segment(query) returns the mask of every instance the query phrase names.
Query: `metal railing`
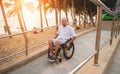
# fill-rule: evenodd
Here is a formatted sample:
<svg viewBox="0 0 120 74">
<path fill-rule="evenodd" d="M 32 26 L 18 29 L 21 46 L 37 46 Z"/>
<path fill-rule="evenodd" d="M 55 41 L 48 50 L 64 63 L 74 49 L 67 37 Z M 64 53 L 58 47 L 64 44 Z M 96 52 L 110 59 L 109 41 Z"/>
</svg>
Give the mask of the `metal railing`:
<svg viewBox="0 0 120 74">
<path fill-rule="evenodd" d="M 81 68 L 93 57 L 94 57 L 94 55 L 98 52 L 96 51 L 95 51 L 89 56 L 81 63 L 70 72 L 69 73 L 69 74 L 73 74 L 79 70 Z"/>
<path fill-rule="evenodd" d="M 27 53 L 26 56 L 28 55 L 28 50 L 41 46 L 47 43 L 47 42 L 47 41 L 40 44 L 33 46 L 28 48 L 29 47 L 25 45 L 26 47 L 26 49 L 24 49 L 22 50 L 7 56 L 0 58 L 0 61 L 2 61 L 8 58 L 13 57 L 16 55 L 20 54 L 24 52 L 26 52 Z M 30 32 L 34 32 L 32 31 L 26 31 L 24 32 L 18 33 L 9 35 L 1 36 L 0 39 L 6 38 L 19 35 L 25 34 Z M 28 44 L 27 40 L 25 40 L 25 44 Z M 42 29 L 38 29 L 36 30 L 40 30 Z M 26 39 L 26 38 L 25 37 L 25 39 Z"/>
<path fill-rule="evenodd" d="M 100 49 L 99 45 L 99 43 L 97 46 L 99 47 L 98 50 L 96 50 L 89 56 L 81 63 L 70 72 L 68 73 L 70 74 L 74 74 L 81 68 L 93 57 L 97 55 L 97 58 L 99 55 L 98 56 L 99 52 Z M 104 9 L 113 16 L 114 16 L 114 18 L 120 19 L 116 17 L 114 13 L 113 15 L 113 12 L 107 7 L 99 0 L 89 0 L 92 2 L 99 8 L 102 7 Z M 102 47 L 103 49 L 103 45 L 104 47 L 106 43 L 112 39 L 108 39 L 107 41 L 100 45 L 102 45 L 101 49 Z M 94 64 L 97 64 L 95 63 L 96 59 L 96 56 L 94 59 Z M 98 21 L 97 23 L 101 23 L 99 21 L 98 19 L 100 18 L 100 17 L 97 19 Z M 97 14 L 98 17 L 100 14 Z M 101 26 L 98 26 L 99 24 L 96 25 L 99 27 Z M 96 31 L 101 31 L 102 30 L 98 30 Z M 98 35 L 100 36 L 100 32 Z M 112 36 L 114 35 L 112 34 L 111 34 Z M 113 25 L 115 24 L 114 22 Z M 98 62 L 98 58 L 97 59 Z M 99 11 L 100 13 L 100 10 Z M 113 31 L 113 30 L 112 29 L 112 31 Z M 97 32 L 97 33 L 98 33 L 99 32 Z M 111 36 L 111 38 L 112 38 L 112 37 Z"/>
<path fill-rule="evenodd" d="M 82 62 L 70 72 L 68 73 L 70 74 L 74 74 L 75 73 L 81 68 L 90 60 L 92 59 L 90 58 L 93 58 L 97 52 L 98 51 L 92 51 L 94 52 L 90 55 Z M 111 40 L 109 39 L 104 42 L 105 43 L 100 44 L 101 48 L 100 46 L 100 50 Z"/>
</svg>

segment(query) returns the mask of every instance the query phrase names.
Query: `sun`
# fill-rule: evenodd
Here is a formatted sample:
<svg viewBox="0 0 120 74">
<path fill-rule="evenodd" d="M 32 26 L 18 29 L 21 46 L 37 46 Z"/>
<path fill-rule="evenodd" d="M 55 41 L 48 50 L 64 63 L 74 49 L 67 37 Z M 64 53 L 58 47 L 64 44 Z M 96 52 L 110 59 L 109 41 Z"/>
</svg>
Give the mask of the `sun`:
<svg viewBox="0 0 120 74">
<path fill-rule="evenodd" d="M 30 3 L 31 2 L 35 5 L 33 5 L 35 8 L 38 7 L 39 3 L 38 4 L 38 0 L 23 0 L 24 3 Z"/>
</svg>

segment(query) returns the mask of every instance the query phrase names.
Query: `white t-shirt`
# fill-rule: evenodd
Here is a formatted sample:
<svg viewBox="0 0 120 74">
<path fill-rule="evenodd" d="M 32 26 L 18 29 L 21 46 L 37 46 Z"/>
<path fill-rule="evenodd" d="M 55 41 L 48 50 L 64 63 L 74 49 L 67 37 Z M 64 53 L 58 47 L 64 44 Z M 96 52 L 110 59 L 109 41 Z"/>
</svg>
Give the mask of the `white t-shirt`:
<svg viewBox="0 0 120 74">
<path fill-rule="evenodd" d="M 68 25 L 64 27 L 63 26 L 59 26 L 57 34 L 58 34 L 58 37 L 56 38 L 69 39 L 73 37 L 76 36 L 75 32 L 73 28 L 70 26 Z"/>
</svg>

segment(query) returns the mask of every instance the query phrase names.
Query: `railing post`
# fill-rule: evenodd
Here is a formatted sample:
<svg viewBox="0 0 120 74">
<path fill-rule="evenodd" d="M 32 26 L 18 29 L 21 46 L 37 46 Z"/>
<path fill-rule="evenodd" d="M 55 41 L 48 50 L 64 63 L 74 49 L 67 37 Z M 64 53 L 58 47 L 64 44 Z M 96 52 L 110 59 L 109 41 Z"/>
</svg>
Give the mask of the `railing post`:
<svg viewBox="0 0 120 74">
<path fill-rule="evenodd" d="M 97 13 L 96 26 L 96 38 L 95 49 L 97 52 L 95 55 L 94 60 L 94 64 L 97 65 L 98 63 L 99 54 L 100 42 L 101 30 L 101 12 L 102 14 L 101 10 L 101 6 L 97 6 Z"/>
<path fill-rule="evenodd" d="M 118 31 L 118 27 L 119 21 L 117 19 L 117 24 L 115 26 L 115 38 L 117 38 Z"/>
<path fill-rule="evenodd" d="M 28 56 L 28 39 L 26 33 L 23 33 L 23 34 L 25 41 L 26 52 L 26 56 Z"/>
<path fill-rule="evenodd" d="M 110 46 L 112 44 L 113 36 L 114 27 L 115 21 L 115 16 L 114 18 L 113 16 L 112 21 L 111 33 Z"/>
<path fill-rule="evenodd" d="M 118 24 L 118 34 L 119 36 L 120 28 L 120 24 Z"/>
</svg>

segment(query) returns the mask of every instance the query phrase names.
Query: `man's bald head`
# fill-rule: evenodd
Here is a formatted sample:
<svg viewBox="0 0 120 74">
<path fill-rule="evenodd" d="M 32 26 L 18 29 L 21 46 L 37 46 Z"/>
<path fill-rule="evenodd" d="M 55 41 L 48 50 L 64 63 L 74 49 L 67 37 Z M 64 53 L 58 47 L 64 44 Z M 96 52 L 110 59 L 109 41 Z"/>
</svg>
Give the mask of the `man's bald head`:
<svg viewBox="0 0 120 74">
<path fill-rule="evenodd" d="M 66 18 L 64 16 L 62 19 L 62 25 L 65 27 L 67 24 L 68 23 Z"/>
</svg>

